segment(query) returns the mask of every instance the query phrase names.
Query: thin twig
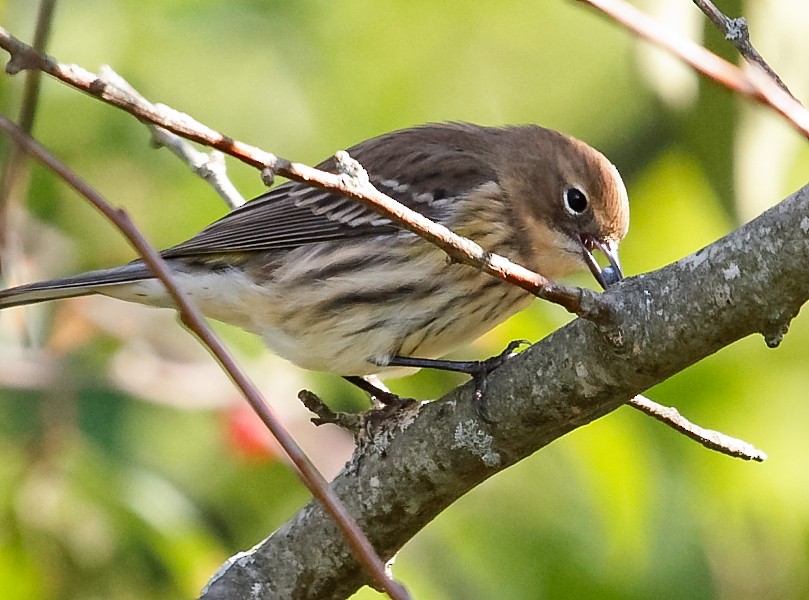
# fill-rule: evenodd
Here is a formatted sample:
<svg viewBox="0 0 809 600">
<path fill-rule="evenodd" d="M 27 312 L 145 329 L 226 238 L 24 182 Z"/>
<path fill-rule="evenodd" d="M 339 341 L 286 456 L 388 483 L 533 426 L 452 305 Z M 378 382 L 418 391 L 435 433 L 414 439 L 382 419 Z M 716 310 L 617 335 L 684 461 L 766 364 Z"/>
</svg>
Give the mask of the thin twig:
<svg viewBox="0 0 809 600">
<path fill-rule="evenodd" d="M 752 444 L 717 431 L 704 428 L 693 423 L 679 413 L 676 408 L 663 406 L 641 395 L 639 395 L 629 400 L 628 405 L 652 417 L 684 435 L 696 441 L 707 448 L 733 457 L 760 462 L 766 460 L 767 454 L 756 448 Z"/>
<path fill-rule="evenodd" d="M 805 137 L 809 138 L 809 111 L 768 77 L 756 77 L 753 73 L 749 74 L 689 39 L 669 30 L 630 4 L 622 0 L 574 0 L 599 10 L 637 35 L 664 48 L 672 53 L 694 69 L 730 90 L 770 108 L 782 115 L 790 124 Z M 756 66 L 751 64 L 751 71 L 761 70 Z"/>
<path fill-rule="evenodd" d="M 693 0 L 694 3 L 724 35 L 725 39 L 732 43 L 747 62 L 756 65 L 765 71 L 775 83 L 794 98 L 792 94 L 786 85 L 755 48 L 750 41 L 748 23 L 744 17 L 730 18 L 717 8 L 711 0 Z"/>
<path fill-rule="evenodd" d="M 339 151 L 335 155 L 337 165 L 341 172 L 337 177 L 336 186 L 322 185 L 325 181 L 308 180 L 321 188 L 334 189 L 344 195 L 356 199 L 442 249 L 452 258 L 460 262 L 470 265 L 519 287 L 538 297 L 560 305 L 575 314 L 596 321 L 603 321 L 609 318 L 607 305 L 600 302 L 596 294 L 586 289 L 561 285 L 499 255 L 490 253 L 473 241 L 458 235 L 442 225 L 432 221 L 420 213 L 412 210 L 381 192 L 372 185 L 364 168 L 344 151 Z M 306 166 L 306 171 L 314 171 L 313 175 L 322 173 Z"/>
<path fill-rule="evenodd" d="M 210 153 L 205 153 L 198 150 L 190 143 L 183 138 L 165 129 L 146 121 L 147 126 L 152 134 L 155 145 L 165 147 L 182 161 L 197 175 L 206 181 L 223 200 L 231 210 L 242 205 L 246 202 L 240 193 L 228 178 L 223 154 L 215 149 Z M 115 86 L 128 95 L 136 102 L 147 110 L 156 110 L 156 107 L 137 91 L 133 86 L 110 67 L 105 65 L 100 68 L 98 77 L 111 86 Z"/>
<path fill-rule="evenodd" d="M 476 243 L 455 234 L 447 228 L 430 220 L 377 190 L 368 182 L 359 183 L 349 176 L 324 172 L 305 165 L 287 160 L 226 136 L 196 121 L 189 116 L 159 104 L 144 106 L 117 87 L 109 85 L 101 78 L 75 65 L 65 65 L 35 51 L 28 45 L 12 36 L 4 29 L 0 27 L 0 47 L 12 54 L 6 69 L 10 74 L 26 69 L 40 69 L 68 85 L 128 112 L 139 119 L 159 126 L 185 138 L 214 148 L 258 169 L 271 171 L 296 181 L 300 181 L 353 198 L 397 224 L 429 241 L 443 250 L 455 261 L 469 265 L 509 282 L 543 299 L 560 305 L 575 314 L 595 321 L 606 322 L 611 317 L 608 306 L 600 301 L 597 294 L 589 290 L 558 284 L 499 255 L 489 253 Z"/>
<path fill-rule="evenodd" d="M 24 174 L 24 161 L 25 153 L 15 144 L 11 149 L 5 167 L 0 175 L 0 249 L 6 250 L 8 242 L 8 205 L 14 191 L 15 185 L 20 181 Z M 38 104 L 39 94 L 42 79 L 40 70 L 33 70 L 26 73 L 18 122 L 21 129 L 30 135 L 32 131 Z M 56 0 L 41 0 L 38 11 L 32 47 L 39 52 L 44 52 L 49 38 Z M 0 251 L 0 273 L 3 267 L 2 255 Z"/>
<path fill-rule="evenodd" d="M 299 391 L 298 398 L 307 409 L 316 415 L 311 420 L 312 423 L 318 426 L 326 424 L 333 424 L 349 432 L 356 438 L 363 428 L 364 420 L 363 415 L 359 414 L 340 412 L 334 411 L 327 405 L 314 393 L 305 389 Z"/>
<path fill-rule="evenodd" d="M 14 140 L 24 151 L 50 169 L 83 196 L 124 234 L 129 242 L 165 287 L 175 303 L 181 320 L 206 346 L 281 445 L 296 468 L 300 478 L 335 521 L 357 559 L 368 571 L 376 585 L 383 589 L 394 599 L 404 600 L 409 597 L 403 587 L 386 575 L 384 565 L 354 519 L 316 468 L 280 422 L 255 385 L 212 331 L 200 312 L 174 282 L 171 269 L 135 226 L 125 211 L 113 207 L 85 182 L 11 121 L 0 115 L 0 128 Z"/>
</svg>

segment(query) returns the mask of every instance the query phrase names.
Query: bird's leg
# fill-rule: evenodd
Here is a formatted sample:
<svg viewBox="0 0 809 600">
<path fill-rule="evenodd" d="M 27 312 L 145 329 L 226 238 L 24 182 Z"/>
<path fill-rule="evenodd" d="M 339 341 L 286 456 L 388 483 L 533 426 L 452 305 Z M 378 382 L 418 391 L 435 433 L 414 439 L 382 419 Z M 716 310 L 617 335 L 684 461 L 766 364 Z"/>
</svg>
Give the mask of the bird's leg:
<svg viewBox="0 0 809 600">
<path fill-rule="evenodd" d="M 367 393 L 373 398 L 384 404 L 395 404 L 400 398 L 391 392 L 382 389 L 360 376 L 343 376 L 344 379 Z"/>
<path fill-rule="evenodd" d="M 488 375 L 506 361 L 519 346 L 530 344 L 525 340 L 511 341 L 504 351 L 497 355 L 482 361 L 460 361 L 397 356 L 392 357 L 386 366 L 427 368 L 465 373 L 471 376 L 475 384 L 474 398 L 476 411 L 481 420 L 490 424 L 494 422 L 489 414 L 484 395 L 486 388 Z"/>
<path fill-rule="evenodd" d="M 376 375 L 368 375 L 361 377 L 367 382 L 372 385 L 376 389 L 386 393 L 391 394 L 391 397 L 395 396 L 379 377 Z M 372 395 L 371 399 L 376 409 L 382 408 L 385 404 L 380 400 Z"/>
<path fill-rule="evenodd" d="M 414 399 L 401 397 L 384 388 L 383 384 L 376 385 L 364 377 L 354 376 L 343 376 L 344 379 L 369 394 L 375 407 L 364 416 L 364 428 L 365 438 L 358 437 L 358 445 L 364 444 L 363 439 L 373 439 L 375 430 L 382 425 L 389 423 L 391 418 L 396 415 L 405 414 L 411 409 L 418 406 L 419 402 Z"/>
<path fill-rule="evenodd" d="M 344 379 L 369 394 L 372 398 L 380 403 L 385 407 L 394 409 L 399 408 L 413 401 L 408 398 L 403 398 L 380 386 L 376 385 L 370 381 L 360 376 L 343 376 Z"/>
</svg>

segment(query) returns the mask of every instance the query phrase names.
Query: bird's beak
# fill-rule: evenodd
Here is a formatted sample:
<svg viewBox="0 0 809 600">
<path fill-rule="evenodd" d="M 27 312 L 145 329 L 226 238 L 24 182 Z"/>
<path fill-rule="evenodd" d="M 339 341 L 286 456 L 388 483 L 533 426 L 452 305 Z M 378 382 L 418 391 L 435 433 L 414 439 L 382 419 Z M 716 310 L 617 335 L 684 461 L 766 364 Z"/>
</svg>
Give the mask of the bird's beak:
<svg viewBox="0 0 809 600">
<path fill-rule="evenodd" d="M 618 243 L 614 241 L 603 241 L 590 236 L 582 236 L 580 240 L 583 250 L 583 257 L 594 277 L 605 291 L 611 285 L 623 279 L 623 275 L 618 256 Z M 601 268 L 592 252 L 597 249 L 601 251 L 606 257 L 609 263 L 609 267 Z"/>
</svg>

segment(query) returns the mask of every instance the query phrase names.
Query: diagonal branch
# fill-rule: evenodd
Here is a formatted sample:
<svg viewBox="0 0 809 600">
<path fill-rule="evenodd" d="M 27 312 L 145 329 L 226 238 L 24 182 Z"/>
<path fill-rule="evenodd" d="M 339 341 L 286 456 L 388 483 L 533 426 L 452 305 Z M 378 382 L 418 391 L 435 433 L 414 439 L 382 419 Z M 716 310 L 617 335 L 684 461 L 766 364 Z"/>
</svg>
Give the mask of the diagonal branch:
<svg viewBox="0 0 809 600">
<path fill-rule="evenodd" d="M 61 64 L 52 58 L 41 54 L 0 27 L 0 46 L 12 55 L 5 69 L 11 74 L 27 69 L 39 69 L 51 75 L 62 82 L 123 110 L 145 122 L 151 123 L 185 138 L 216 149 L 254 167 L 317 187 L 327 189 L 355 199 L 400 226 L 426 239 L 443 250 L 455 261 L 472 266 L 520 287 L 540 298 L 560 305 L 572 313 L 593 320 L 608 322 L 610 317 L 596 293 L 586 289 L 561 285 L 514 263 L 502 256 L 488 252 L 479 245 L 430 220 L 377 190 L 370 182 L 362 181 L 348 175 L 328 173 L 305 165 L 287 160 L 224 135 L 167 106 L 152 104 L 130 95 L 102 78 L 76 65 Z"/>
<path fill-rule="evenodd" d="M 710 0 L 693 0 L 694 3 L 716 27 L 720 31 L 724 34 L 726 40 L 730 41 L 744 58 L 748 62 L 756 65 L 766 72 L 773 81 L 787 93 L 794 97 L 786 85 L 751 43 L 747 21 L 744 17 L 731 18 L 726 15 Z"/>
<path fill-rule="evenodd" d="M 721 432 L 700 427 L 682 416 L 676 408 L 663 406 L 639 394 L 628 401 L 628 405 L 657 420 L 706 447 L 732 457 L 761 462 L 767 459 L 767 454 L 749 443 L 727 435 Z"/>
<path fill-rule="evenodd" d="M 9 202 L 16 187 L 27 175 L 24 160 L 25 153 L 15 144 L 11 149 L 8 157 L 0 175 L 0 249 L 5 253 L 8 249 L 8 218 Z M 30 134 L 33 129 L 39 98 L 42 77 L 40 71 L 31 71 L 26 74 L 18 122 L 21 129 Z M 37 16 L 33 42 L 33 48 L 43 53 L 49 39 L 56 0 L 41 0 Z M 0 273 L 3 268 L 3 256 L 0 254 Z"/>
<path fill-rule="evenodd" d="M 770 78 L 759 70 L 757 76 L 755 67 L 750 73 L 746 73 L 736 66 L 689 39 L 669 30 L 624 0 L 575 0 L 599 10 L 637 35 L 662 47 L 699 72 L 741 96 L 749 98 L 778 112 L 799 132 L 805 137 L 809 137 L 809 111 Z"/>
<path fill-rule="evenodd" d="M 198 309 L 179 288 L 173 278 L 172 271 L 160 255 L 148 242 L 123 210 L 113 208 L 99 194 L 18 127 L 0 115 L 0 128 L 22 149 L 63 179 L 117 227 L 164 285 L 175 304 L 180 318 L 184 325 L 198 337 L 238 388 L 292 461 L 300 478 L 319 504 L 333 520 L 354 556 L 357 556 L 375 584 L 396 600 L 406 600 L 409 596 L 402 586 L 388 577 L 384 565 L 352 516 L 308 457 L 283 426 L 258 389 L 213 332 Z"/>
<path fill-rule="evenodd" d="M 490 376 L 487 392 L 496 426 L 485 429 L 475 417 L 471 386 L 463 386 L 440 400 L 424 405 L 412 423 L 392 424 L 392 431 L 378 435 L 332 484 L 385 559 L 392 556 L 437 514 L 476 485 L 561 436 L 617 408 L 629 398 L 747 335 L 761 333 L 774 345 L 809 296 L 805 265 L 809 259 L 809 184 L 776 207 L 713 244 L 663 269 L 621 282 L 603 295 L 620 317 L 619 334 L 608 339 L 596 325 L 580 318 L 508 361 Z M 220 573 L 220 577 L 202 595 L 203 600 L 221 600 L 246 597 L 255 589 L 259 599 L 300 597 L 326 599 L 346 598 L 364 582 L 362 573 L 345 550 L 333 525 L 316 505 L 310 504 L 273 534 Z"/>
</svg>

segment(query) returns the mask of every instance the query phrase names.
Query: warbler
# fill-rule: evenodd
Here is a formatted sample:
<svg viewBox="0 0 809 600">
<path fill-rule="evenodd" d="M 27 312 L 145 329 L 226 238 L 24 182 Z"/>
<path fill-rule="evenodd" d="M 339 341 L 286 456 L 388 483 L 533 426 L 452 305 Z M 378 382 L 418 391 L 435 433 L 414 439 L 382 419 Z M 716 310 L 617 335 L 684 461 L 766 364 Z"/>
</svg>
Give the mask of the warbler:
<svg viewBox="0 0 809 600">
<path fill-rule="evenodd" d="M 285 182 L 226 215 L 192 238 L 162 252 L 181 287 L 207 317 L 232 324 L 259 335 L 275 353 L 304 368 L 338 374 L 362 386 L 361 376 L 383 373 L 394 367 L 436 367 L 467 371 L 470 363 L 437 360 L 454 349 L 474 340 L 532 302 L 531 294 L 467 265 L 453 263 L 442 250 L 353 200 L 300 182 Z M 627 191 L 616 168 L 600 153 L 581 141 L 536 125 L 487 127 L 464 123 L 427 124 L 388 133 L 360 143 L 347 151 L 366 168 L 371 181 L 379 190 L 479 245 L 554 280 L 587 267 L 603 287 L 622 277 L 617 249 L 629 226 Z M 124 265 L 0 291 L 0 308 L 96 293 L 161 308 L 174 305 L 164 288 L 140 259 Z M 592 254 L 597 249 L 605 254 L 610 267 L 603 270 Z M 336 161 L 330 157 L 317 168 L 337 173 Z"/>
</svg>

